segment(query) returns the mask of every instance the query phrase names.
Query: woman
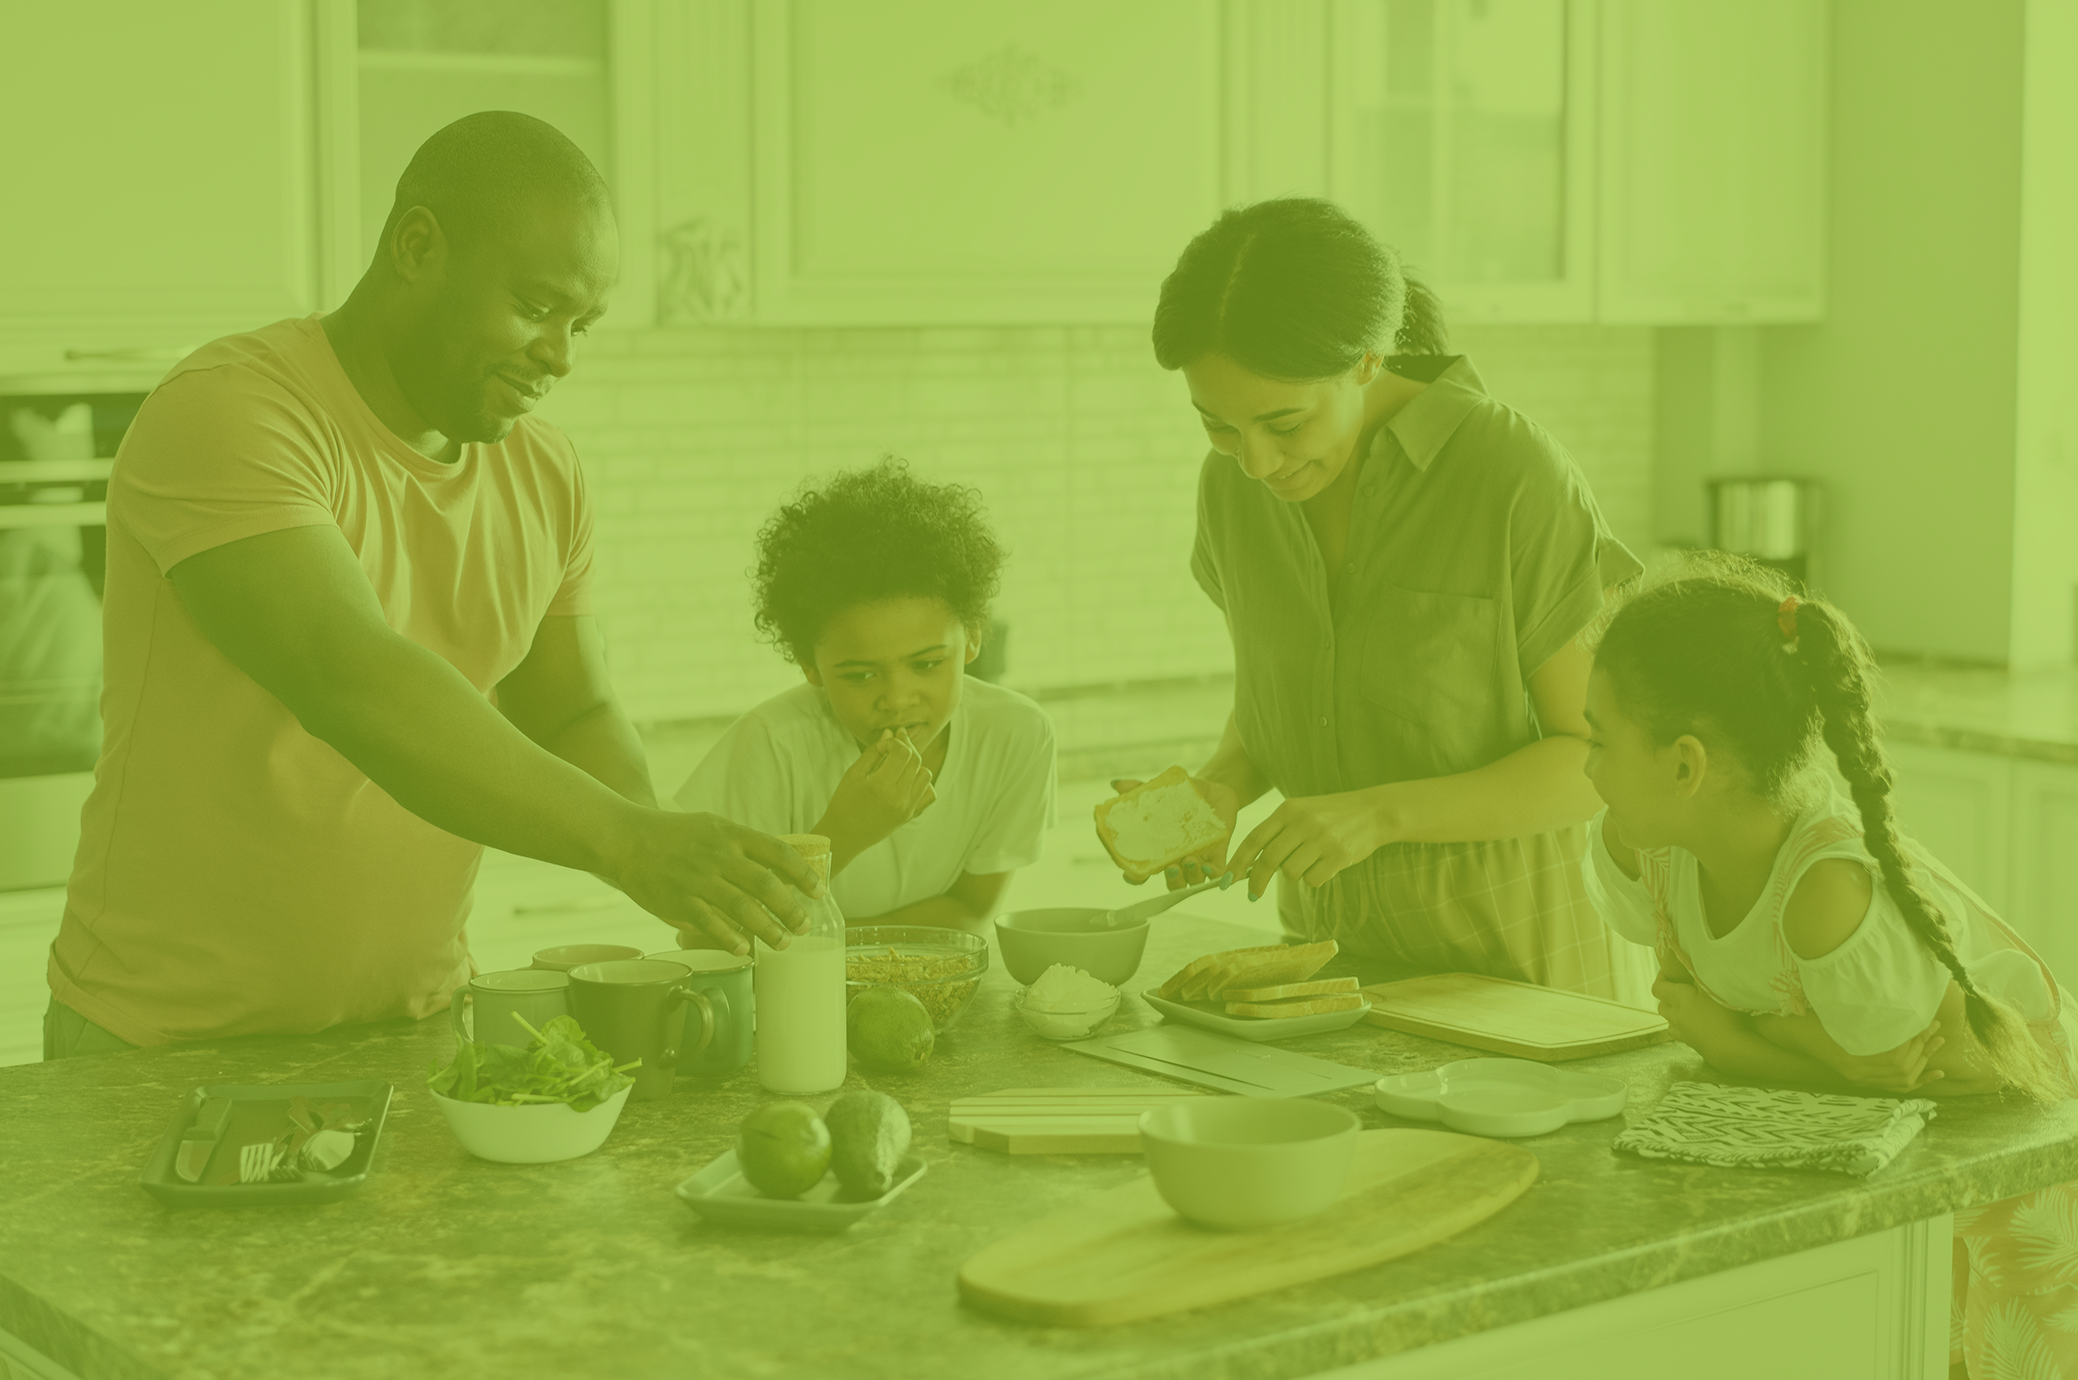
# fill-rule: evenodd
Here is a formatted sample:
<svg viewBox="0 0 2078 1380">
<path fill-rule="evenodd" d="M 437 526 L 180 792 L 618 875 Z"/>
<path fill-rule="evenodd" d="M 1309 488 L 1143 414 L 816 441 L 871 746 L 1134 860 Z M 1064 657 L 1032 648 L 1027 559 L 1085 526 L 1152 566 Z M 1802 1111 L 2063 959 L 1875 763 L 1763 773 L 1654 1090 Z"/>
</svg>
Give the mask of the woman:
<svg viewBox="0 0 2078 1380">
<path fill-rule="evenodd" d="M 1231 852 L 1216 848 L 1169 873 L 1172 888 L 1232 870 L 1258 899 L 1275 874 L 1285 931 L 1427 970 L 1468 970 L 1650 1004 L 1647 968 L 1609 939 L 1583 888 L 1584 824 L 1600 805 L 1582 773 L 1588 729 L 1582 713 L 1591 658 L 1578 641 L 1612 588 L 1641 569 L 1605 526 L 1580 471 L 1551 436 L 1488 396 L 1469 360 L 1449 355 L 1435 300 L 1406 281 L 1395 254 L 1330 203 L 1288 198 L 1228 212 L 1189 244 L 1162 288 L 1152 335 L 1158 362 L 1182 373 L 1212 446 L 1201 472 L 1192 573 L 1225 615 L 1235 651 L 1235 703 L 1217 753 L 1195 775 L 1227 818 L 1274 786 L 1287 798 Z"/>
</svg>

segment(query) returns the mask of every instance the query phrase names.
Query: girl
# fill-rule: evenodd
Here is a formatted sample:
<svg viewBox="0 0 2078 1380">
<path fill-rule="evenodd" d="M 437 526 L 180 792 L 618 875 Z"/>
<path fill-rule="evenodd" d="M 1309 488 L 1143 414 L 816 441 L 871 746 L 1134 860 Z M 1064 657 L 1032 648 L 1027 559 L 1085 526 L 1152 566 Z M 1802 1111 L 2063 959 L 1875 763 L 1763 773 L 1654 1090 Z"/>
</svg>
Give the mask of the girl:
<svg viewBox="0 0 2078 1380">
<path fill-rule="evenodd" d="M 681 810 L 710 812 L 767 833 L 816 833 L 832 839 L 832 891 L 848 921 L 979 928 L 994 910 L 1014 869 L 1036 861 L 1053 818 L 1055 749 L 1050 720 L 1030 698 L 964 674 L 980 650 L 1003 556 L 970 489 L 919 482 L 893 459 L 803 490 L 767 522 L 758 536 L 754 623 L 802 672 L 805 683 L 761 703 L 729 728 L 676 794 Z"/>
<path fill-rule="evenodd" d="M 2071 1025 L 2054 978 L 2030 948 L 1939 862 L 1897 830 L 1889 799 L 1892 780 L 1870 706 L 1871 659 L 1860 637 L 1835 607 L 1794 597 L 1782 575 L 1730 557 L 1694 557 L 1623 604 L 1600 641 L 1588 690 L 1589 776 L 1607 806 L 1593 825 L 1588 878 L 1603 911 L 1628 940 L 1657 948 L 1661 975 L 1653 990 L 1677 1035 L 1723 1073 L 1754 1080 L 1940 1096 L 2008 1092 L 2050 1103 L 2078 1093 Z M 2065 1184 L 1956 1213 L 1956 1354 L 1979 1379 L 2078 1371 L 2078 1185 Z M 1828 747 L 1852 796 L 1850 805 L 1812 765 L 1815 741 Z"/>
<path fill-rule="evenodd" d="M 1256 898 L 1279 876 L 1278 909 L 1286 932 L 1432 970 L 1466 969 L 1643 1002 L 1651 973 L 1641 954 L 1613 941 L 1586 899 L 1578 869 L 1595 800 L 1579 774 L 1588 729 L 1581 715 L 1590 658 L 1575 638 L 1599 614 L 1605 591 L 1639 569 L 1608 531 L 1574 462 L 1549 434 L 1491 398 L 1468 359 L 1449 355 L 1435 300 L 1405 279 L 1396 255 L 1329 202 L 1288 198 L 1228 212 L 1190 243 L 1161 289 L 1152 335 L 1158 363 L 1181 373 L 1211 448 L 1200 469 L 1193 574 L 1227 620 L 1235 657 L 1235 700 L 1220 748 L 1195 777 L 1227 818 L 1274 786 L 1286 799 L 1227 856 L 1219 847 L 1171 871 L 1171 887 L 1234 870 Z"/>
</svg>

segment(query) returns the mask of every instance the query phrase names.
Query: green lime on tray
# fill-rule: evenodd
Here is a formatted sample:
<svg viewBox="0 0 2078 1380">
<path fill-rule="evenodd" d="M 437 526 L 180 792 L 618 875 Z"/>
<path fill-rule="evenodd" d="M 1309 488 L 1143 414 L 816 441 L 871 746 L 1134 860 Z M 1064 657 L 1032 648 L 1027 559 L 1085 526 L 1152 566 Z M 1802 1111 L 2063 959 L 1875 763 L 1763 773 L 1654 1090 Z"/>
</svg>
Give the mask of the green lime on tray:
<svg viewBox="0 0 2078 1380">
<path fill-rule="evenodd" d="M 831 1135 L 822 1118 L 807 1104 L 790 1101 L 768 1103 L 751 1113 L 740 1123 L 735 1147 L 739 1168 L 750 1184 L 768 1197 L 792 1199 L 814 1187 L 829 1169 L 832 1155 Z"/>
</svg>

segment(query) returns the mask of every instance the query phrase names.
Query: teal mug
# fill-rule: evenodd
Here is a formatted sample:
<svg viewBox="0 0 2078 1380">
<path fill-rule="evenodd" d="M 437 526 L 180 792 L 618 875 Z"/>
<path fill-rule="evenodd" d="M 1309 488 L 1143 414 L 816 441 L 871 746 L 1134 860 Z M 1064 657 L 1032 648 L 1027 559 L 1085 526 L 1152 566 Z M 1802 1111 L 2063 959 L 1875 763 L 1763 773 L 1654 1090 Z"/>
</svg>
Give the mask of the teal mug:
<svg viewBox="0 0 2078 1380">
<path fill-rule="evenodd" d="M 538 1030 L 553 1017 L 569 1014 L 567 973 L 532 969 L 521 969 L 480 974 L 454 992 L 450 1005 L 451 1026 L 458 1044 L 470 1040 L 518 1046 L 525 1046 L 531 1038 L 512 1016 L 516 1013 Z M 464 1010 L 473 1006 L 473 1018 Z"/>
<path fill-rule="evenodd" d="M 715 949 L 681 949 L 646 955 L 649 959 L 676 963 L 690 970 L 690 987 L 704 995 L 712 1008 L 714 1025 L 712 1040 L 704 1051 L 681 1062 L 682 1073 L 711 1076 L 733 1072 L 749 1063 L 753 1049 L 754 1008 L 752 990 L 752 957 Z"/>
</svg>

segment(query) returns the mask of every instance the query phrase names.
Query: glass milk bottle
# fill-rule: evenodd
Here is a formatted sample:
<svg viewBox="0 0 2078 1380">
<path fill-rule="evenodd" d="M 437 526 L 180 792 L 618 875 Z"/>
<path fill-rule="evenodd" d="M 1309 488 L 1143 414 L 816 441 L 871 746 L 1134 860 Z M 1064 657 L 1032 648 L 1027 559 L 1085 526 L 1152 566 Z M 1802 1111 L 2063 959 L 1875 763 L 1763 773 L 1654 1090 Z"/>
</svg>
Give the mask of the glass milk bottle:
<svg viewBox="0 0 2078 1380">
<path fill-rule="evenodd" d="M 825 896 L 808 900 L 809 930 L 792 936 L 786 948 L 774 949 L 754 938 L 753 990 L 758 1070 L 763 1087 L 774 1094 L 801 1095 L 832 1091 L 841 1086 L 847 1074 L 845 958 L 845 921 L 829 890 L 830 840 L 817 835 L 784 835 L 781 839 L 795 848 L 825 880 Z"/>
</svg>

